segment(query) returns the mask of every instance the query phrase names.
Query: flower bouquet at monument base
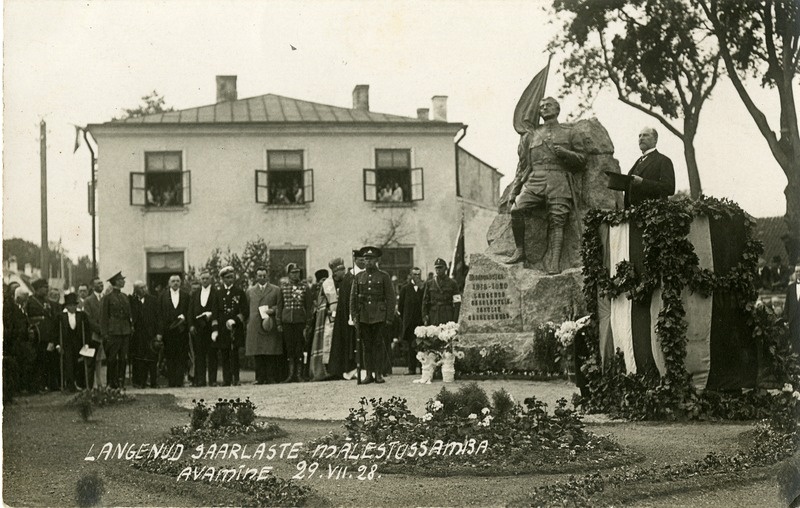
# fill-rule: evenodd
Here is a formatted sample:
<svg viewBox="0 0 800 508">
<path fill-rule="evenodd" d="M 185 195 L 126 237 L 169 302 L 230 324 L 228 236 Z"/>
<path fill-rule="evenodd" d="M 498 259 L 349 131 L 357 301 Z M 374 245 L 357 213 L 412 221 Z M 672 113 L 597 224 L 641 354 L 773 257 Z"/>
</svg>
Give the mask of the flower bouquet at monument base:
<svg viewBox="0 0 800 508">
<path fill-rule="evenodd" d="M 557 354 L 554 362 L 564 364 L 568 374 L 574 374 L 575 354 L 575 338 L 578 333 L 591 319 L 588 315 L 574 321 L 570 320 L 565 321 L 556 329 L 555 334 L 557 341 Z"/>
<path fill-rule="evenodd" d="M 422 378 L 413 382 L 429 384 L 432 380 L 436 367 L 441 365 L 443 382 L 453 382 L 455 372 L 455 360 L 456 356 L 463 358 L 464 353 L 455 349 L 458 342 L 458 323 L 450 322 L 439 325 L 420 326 L 415 328 L 415 345 L 418 352 L 417 359 L 422 363 Z"/>
</svg>

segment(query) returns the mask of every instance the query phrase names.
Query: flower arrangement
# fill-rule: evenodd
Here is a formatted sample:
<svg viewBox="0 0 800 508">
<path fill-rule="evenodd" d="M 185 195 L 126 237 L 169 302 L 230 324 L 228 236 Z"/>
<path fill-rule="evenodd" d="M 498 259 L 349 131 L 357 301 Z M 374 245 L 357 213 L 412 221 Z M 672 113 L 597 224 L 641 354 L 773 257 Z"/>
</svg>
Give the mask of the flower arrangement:
<svg viewBox="0 0 800 508">
<path fill-rule="evenodd" d="M 420 326 L 415 328 L 416 339 L 415 344 L 418 351 L 418 358 L 423 366 L 423 377 L 417 382 L 429 384 L 432 378 L 432 373 L 436 366 L 441 365 L 444 382 L 454 381 L 455 369 L 454 365 L 456 357 L 464 359 L 464 352 L 455 349 L 458 342 L 458 323 L 451 322 L 439 325 Z"/>
<path fill-rule="evenodd" d="M 557 340 L 557 346 L 558 352 L 554 361 L 558 363 L 563 361 L 566 365 L 568 372 L 571 372 L 574 364 L 574 343 L 577 333 L 590 322 L 591 316 L 587 315 L 575 321 L 569 320 L 562 323 L 555 331 L 555 337 Z"/>
</svg>

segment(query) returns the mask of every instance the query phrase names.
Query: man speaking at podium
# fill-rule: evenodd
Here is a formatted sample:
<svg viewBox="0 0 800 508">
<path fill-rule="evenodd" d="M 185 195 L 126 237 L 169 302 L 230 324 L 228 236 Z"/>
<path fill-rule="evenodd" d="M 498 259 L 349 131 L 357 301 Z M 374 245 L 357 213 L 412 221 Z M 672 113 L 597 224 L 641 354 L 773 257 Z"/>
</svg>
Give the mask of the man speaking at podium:
<svg viewBox="0 0 800 508">
<path fill-rule="evenodd" d="M 625 194 L 624 201 L 625 209 L 649 199 L 665 198 L 674 194 L 675 190 L 675 182 L 673 165 L 670 159 L 655 149 L 658 139 L 658 134 L 656 130 L 646 126 L 639 134 L 639 147 L 643 155 L 638 159 L 628 174 L 632 179 L 629 187 Z"/>
</svg>

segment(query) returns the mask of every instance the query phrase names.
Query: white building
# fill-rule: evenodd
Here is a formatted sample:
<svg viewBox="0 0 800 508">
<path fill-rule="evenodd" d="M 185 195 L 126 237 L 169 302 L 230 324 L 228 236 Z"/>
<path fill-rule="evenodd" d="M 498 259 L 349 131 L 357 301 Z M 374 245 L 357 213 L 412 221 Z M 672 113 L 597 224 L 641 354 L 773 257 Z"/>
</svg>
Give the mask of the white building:
<svg viewBox="0 0 800 508">
<path fill-rule="evenodd" d="M 261 237 L 269 244 L 273 278 L 288 261 L 300 262 L 310 274 L 336 256 L 349 261 L 351 250 L 367 243 L 386 247 L 382 267 L 402 278 L 412 265 L 432 272 L 434 258 L 451 256 L 463 213 L 467 252 L 483 252 L 487 227 L 495 216 L 501 173 L 457 145 L 467 125 L 447 121 L 446 97 L 433 97 L 431 119 L 424 108 L 413 118 L 369 111 L 369 86 L 360 84 L 353 90 L 353 108 L 331 106 L 269 94 L 237 100 L 235 76 L 217 76 L 217 103 L 205 106 L 88 126 L 98 145 L 97 194 L 99 264 L 109 275 L 120 269 L 130 280 L 141 278 L 153 286 L 172 273 L 203 265 L 215 247 L 241 252 L 246 242 Z"/>
</svg>

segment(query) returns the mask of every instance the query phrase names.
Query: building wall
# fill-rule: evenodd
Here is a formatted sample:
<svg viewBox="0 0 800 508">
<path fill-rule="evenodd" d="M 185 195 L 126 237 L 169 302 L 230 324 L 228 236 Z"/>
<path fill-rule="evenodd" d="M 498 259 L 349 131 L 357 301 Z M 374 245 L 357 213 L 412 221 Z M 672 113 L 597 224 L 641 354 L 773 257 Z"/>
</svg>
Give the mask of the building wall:
<svg viewBox="0 0 800 508">
<path fill-rule="evenodd" d="M 469 201 L 488 207 L 496 209 L 500 193 L 499 187 L 502 175 L 498 170 L 487 164 L 461 147 L 457 148 L 459 169 L 460 191 L 461 197 Z"/>
<path fill-rule="evenodd" d="M 431 272 L 434 258 L 451 256 L 461 211 L 456 195 L 453 137 L 450 133 L 396 135 L 368 133 L 349 135 L 299 134 L 259 134 L 231 131 L 226 134 L 200 135 L 185 131 L 168 135 L 138 131 L 123 134 L 100 130 L 94 134 L 98 142 L 98 246 L 101 268 L 110 275 L 120 269 L 130 279 L 144 279 L 146 272 L 146 252 L 183 251 L 187 265 L 202 265 L 215 247 L 241 252 L 247 241 L 262 237 L 274 248 L 306 247 L 309 271 L 326 266 L 329 259 L 339 256 L 348 259 L 351 249 L 376 240 L 385 230 L 390 219 L 401 223 L 400 246 L 414 246 L 414 264 Z M 148 151 L 179 151 L 183 152 L 183 169 L 191 172 L 192 202 L 179 210 L 130 206 L 130 173 L 144 171 L 144 154 Z M 363 201 L 363 168 L 374 168 L 375 148 L 411 148 L 413 167 L 424 167 L 425 200 L 403 207 L 391 207 Z M 292 150 L 303 149 L 306 168 L 314 168 L 314 202 L 300 208 L 271 208 L 255 202 L 255 169 L 266 169 L 266 150 Z"/>
</svg>

